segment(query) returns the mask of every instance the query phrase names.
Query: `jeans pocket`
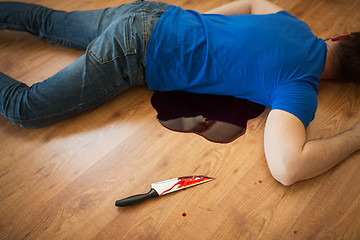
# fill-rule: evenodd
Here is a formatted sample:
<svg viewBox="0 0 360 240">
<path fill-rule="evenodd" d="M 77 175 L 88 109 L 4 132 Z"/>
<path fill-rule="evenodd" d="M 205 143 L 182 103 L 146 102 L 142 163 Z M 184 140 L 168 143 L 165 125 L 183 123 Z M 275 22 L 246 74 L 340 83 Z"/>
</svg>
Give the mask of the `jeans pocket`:
<svg viewBox="0 0 360 240">
<path fill-rule="evenodd" d="M 135 20 L 137 16 L 134 14 L 118 20 L 112 23 L 98 38 L 91 42 L 87 50 L 88 54 L 95 58 L 99 63 L 103 64 L 112 61 L 117 58 L 125 57 L 129 55 L 136 54 L 137 50 L 135 35 L 136 28 L 135 25 Z"/>
</svg>

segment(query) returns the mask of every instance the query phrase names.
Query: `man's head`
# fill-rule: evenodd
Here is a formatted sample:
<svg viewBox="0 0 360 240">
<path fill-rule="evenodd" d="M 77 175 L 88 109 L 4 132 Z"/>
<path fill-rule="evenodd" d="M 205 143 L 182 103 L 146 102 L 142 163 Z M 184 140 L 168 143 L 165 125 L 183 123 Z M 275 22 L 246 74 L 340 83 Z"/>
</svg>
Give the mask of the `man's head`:
<svg viewBox="0 0 360 240">
<path fill-rule="evenodd" d="M 355 32 L 355 33 L 339 35 L 331 38 L 326 41 L 328 45 L 332 50 L 331 53 L 332 57 L 331 64 L 332 74 L 333 78 L 343 82 L 349 83 L 351 82 L 356 83 L 360 83 L 360 32 Z"/>
</svg>

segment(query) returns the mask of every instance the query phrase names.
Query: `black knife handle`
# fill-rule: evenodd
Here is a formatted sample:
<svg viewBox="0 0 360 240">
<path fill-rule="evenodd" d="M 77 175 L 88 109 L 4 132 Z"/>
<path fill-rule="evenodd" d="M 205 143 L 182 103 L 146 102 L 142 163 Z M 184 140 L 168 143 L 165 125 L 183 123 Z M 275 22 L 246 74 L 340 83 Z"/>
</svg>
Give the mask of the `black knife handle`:
<svg viewBox="0 0 360 240">
<path fill-rule="evenodd" d="M 148 193 L 144 194 L 135 195 L 119 200 L 118 199 L 115 203 L 115 206 L 119 207 L 123 207 L 132 205 L 143 201 L 150 198 L 157 197 L 159 196 L 157 192 L 152 188 L 151 189 Z"/>
</svg>

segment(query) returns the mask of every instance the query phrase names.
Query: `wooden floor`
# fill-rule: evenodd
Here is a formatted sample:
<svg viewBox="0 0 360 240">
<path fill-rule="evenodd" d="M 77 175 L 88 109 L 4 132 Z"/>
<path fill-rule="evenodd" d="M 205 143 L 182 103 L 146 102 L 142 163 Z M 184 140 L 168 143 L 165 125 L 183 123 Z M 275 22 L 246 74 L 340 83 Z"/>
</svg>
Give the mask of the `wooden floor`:
<svg viewBox="0 0 360 240">
<path fill-rule="evenodd" d="M 126 93 L 98 108 L 46 128 L 36 130 L 22 129 L 0 116 L 0 239 L 360 239 L 360 153 L 356 153 L 337 167 L 316 178 L 287 187 L 282 186 L 271 177 L 265 160 L 263 148 L 263 135 L 266 113 L 250 122 L 246 134 L 231 144 L 218 144 L 210 142 L 197 135 L 176 133 L 163 128 L 156 120 L 156 113 L 150 104 L 151 92 L 143 88 L 137 88 Z M 54 45 L 24 33 L 0 31 L 0 71 L 29 84 L 46 79 L 79 57 L 83 52 Z M 315 34 L 325 38 L 338 33 L 360 30 L 360 0 L 272 0 L 277 4 L 309 24 Z M 319 106 L 316 118 L 307 129 L 310 139 L 333 135 L 350 127 L 360 119 L 360 87 L 331 83 L 322 83 L 320 87 Z M 126 208 L 115 208 L 115 200 L 130 195 L 149 191 L 151 183 L 171 178 L 202 173 L 214 177 L 215 181 Z M 97 0 L 35 0 L 27 1 L 63 10 L 81 10 L 115 6 L 128 1 L 116 0 L 101 1 Z M 168 0 L 167 2 L 203 12 L 226 2 L 226 0 Z"/>
</svg>

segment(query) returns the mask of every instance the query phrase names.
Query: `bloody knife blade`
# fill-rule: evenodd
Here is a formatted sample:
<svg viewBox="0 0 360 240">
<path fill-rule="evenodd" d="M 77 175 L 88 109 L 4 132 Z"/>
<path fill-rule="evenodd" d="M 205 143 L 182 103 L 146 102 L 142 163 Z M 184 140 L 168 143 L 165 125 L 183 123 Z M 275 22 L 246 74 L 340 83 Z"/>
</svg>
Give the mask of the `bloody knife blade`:
<svg viewBox="0 0 360 240">
<path fill-rule="evenodd" d="M 151 184 L 151 189 L 148 193 L 144 194 L 135 195 L 119 200 L 115 201 L 115 206 L 122 207 L 132 205 L 153 197 L 158 197 L 169 193 L 187 188 L 216 179 L 211 177 L 205 176 L 189 176 L 183 177 L 175 178 Z"/>
</svg>

